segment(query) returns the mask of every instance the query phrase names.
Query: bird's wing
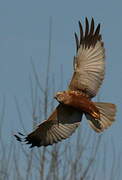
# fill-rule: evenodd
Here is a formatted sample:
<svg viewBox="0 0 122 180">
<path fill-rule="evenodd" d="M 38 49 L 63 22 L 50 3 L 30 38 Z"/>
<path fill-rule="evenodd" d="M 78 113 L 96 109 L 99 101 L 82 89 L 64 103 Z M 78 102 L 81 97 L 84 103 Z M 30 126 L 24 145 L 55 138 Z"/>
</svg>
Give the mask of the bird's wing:
<svg viewBox="0 0 122 180">
<path fill-rule="evenodd" d="M 60 104 L 57 107 L 53 112 L 48 119 L 40 124 L 37 129 L 25 137 L 24 140 L 27 144 L 31 144 L 31 147 L 38 146 L 36 147 L 51 145 L 69 137 L 75 130 L 79 125 L 81 120 L 82 116 L 83 113 L 78 111 L 71 107 L 65 106 Z M 24 139 L 17 135 L 15 135 L 18 141 L 24 141 L 22 140 Z M 22 135 L 21 133 L 18 134 Z"/>
<path fill-rule="evenodd" d="M 75 57 L 74 58 L 74 73 L 71 81 L 69 85 L 69 89 L 72 90 L 78 90 L 86 93 L 90 98 L 94 97 L 97 93 L 102 82 L 104 78 L 105 68 L 105 52 L 101 36 L 100 31 L 100 25 L 99 23 L 95 30 L 94 23 L 94 21 L 92 17 L 90 28 L 89 27 L 89 23 L 86 17 L 86 23 L 85 32 L 83 32 L 83 28 L 82 27 L 81 22 L 79 22 L 80 32 L 80 39 L 78 39 L 78 37 L 76 33 L 75 34 L 76 43 L 77 53 Z"/>
</svg>

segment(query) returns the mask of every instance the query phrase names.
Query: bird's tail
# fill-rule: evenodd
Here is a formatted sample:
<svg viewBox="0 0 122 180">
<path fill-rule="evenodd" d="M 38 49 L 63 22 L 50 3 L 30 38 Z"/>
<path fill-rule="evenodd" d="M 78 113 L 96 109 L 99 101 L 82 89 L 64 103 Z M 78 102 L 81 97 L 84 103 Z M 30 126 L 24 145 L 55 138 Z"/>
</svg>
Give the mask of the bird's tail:
<svg viewBox="0 0 122 180">
<path fill-rule="evenodd" d="M 85 114 L 87 119 L 88 119 L 88 120 L 90 127 L 94 128 L 92 129 L 99 133 L 103 131 L 110 126 L 111 126 L 111 125 L 115 120 L 116 109 L 116 105 L 115 104 L 107 103 L 99 102 L 95 102 L 96 107 L 99 109 L 100 113 L 100 119 L 95 119 L 91 116 L 89 114 Z"/>
</svg>

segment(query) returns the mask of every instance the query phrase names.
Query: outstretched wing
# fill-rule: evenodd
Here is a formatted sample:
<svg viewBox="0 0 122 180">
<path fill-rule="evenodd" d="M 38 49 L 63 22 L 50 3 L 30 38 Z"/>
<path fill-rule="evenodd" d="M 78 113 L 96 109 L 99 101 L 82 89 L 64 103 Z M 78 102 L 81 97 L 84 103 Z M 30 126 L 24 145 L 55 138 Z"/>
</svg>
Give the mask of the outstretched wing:
<svg viewBox="0 0 122 180">
<path fill-rule="evenodd" d="M 31 144 L 31 147 L 38 146 L 36 147 L 51 145 L 69 137 L 76 129 L 79 125 L 82 117 L 82 112 L 80 112 L 71 107 L 65 106 L 60 104 L 60 106 L 59 104 L 53 113 L 52 113 L 48 119 L 40 124 L 37 129 L 28 135 L 24 138 L 19 137 L 21 136 L 15 135 L 15 136 L 18 141 L 24 141 L 28 144 Z M 22 136 L 22 135 L 20 132 L 19 134 Z"/>
<path fill-rule="evenodd" d="M 90 98 L 94 97 L 97 93 L 102 82 L 104 78 L 105 68 L 105 52 L 101 36 L 100 31 L 100 25 L 99 23 L 96 29 L 94 27 L 94 21 L 92 17 L 90 28 L 89 27 L 89 23 L 86 17 L 86 23 L 85 32 L 84 34 L 83 29 L 81 23 L 82 22 L 79 22 L 80 32 L 80 39 L 78 39 L 78 37 L 76 33 L 75 34 L 76 43 L 77 53 L 75 57 L 74 58 L 74 73 L 71 81 L 69 87 L 72 90 L 78 90 L 86 93 Z"/>
</svg>

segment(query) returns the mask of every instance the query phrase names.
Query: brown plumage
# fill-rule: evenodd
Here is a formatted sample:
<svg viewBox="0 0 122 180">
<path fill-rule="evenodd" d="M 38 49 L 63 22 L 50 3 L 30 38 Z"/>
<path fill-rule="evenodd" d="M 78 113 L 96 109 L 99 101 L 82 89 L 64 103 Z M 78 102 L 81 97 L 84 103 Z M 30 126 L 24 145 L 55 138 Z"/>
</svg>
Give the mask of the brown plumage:
<svg viewBox="0 0 122 180">
<path fill-rule="evenodd" d="M 83 32 L 83 28 L 81 22 L 79 22 L 80 34 L 80 39 L 75 32 L 76 48 L 76 55 L 73 62 L 74 67 L 74 71 L 68 90 L 62 92 L 58 92 L 55 97 L 60 103 L 52 113 L 47 120 L 46 120 L 39 125 L 36 130 L 31 133 L 25 137 L 23 137 L 23 134 L 19 133 L 19 135 L 14 135 L 18 141 L 24 141 L 28 144 L 31 144 L 31 147 L 38 146 L 36 147 L 51 145 L 69 137 L 76 129 L 80 124 L 84 113 L 88 121 L 90 126 L 97 132 L 101 132 L 112 124 L 115 119 L 116 108 L 114 104 L 109 103 L 93 102 L 91 100 L 97 93 L 104 78 L 105 70 L 105 53 L 104 46 L 100 32 L 100 24 L 95 28 L 94 19 L 92 18 L 90 26 L 87 17 L 85 20 L 85 32 Z"/>
<path fill-rule="evenodd" d="M 100 119 L 100 114 L 99 110 L 96 106 L 94 102 L 90 101 L 90 100 L 87 96 L 86 94 L 78 92 L 79 91 L 69 91 L 71 90 L 68 91 L 58 92 L 55 97 L 59 102 L 65 105 L 73 107 L 80 111 L 82 111 L 84 113 L 89 113 L 93 118 Z"/>
</svg>

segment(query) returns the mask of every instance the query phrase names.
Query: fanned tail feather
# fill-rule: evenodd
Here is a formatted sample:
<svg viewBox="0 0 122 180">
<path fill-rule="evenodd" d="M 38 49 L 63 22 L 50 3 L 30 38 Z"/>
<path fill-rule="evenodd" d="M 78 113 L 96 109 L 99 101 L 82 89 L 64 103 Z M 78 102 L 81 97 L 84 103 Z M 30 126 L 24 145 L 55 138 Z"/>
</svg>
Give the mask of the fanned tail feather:
<svg viewBox="0 0 122 180">
<path fill-rule="evenodd" d="M 90 127 L 94 128 L 92 129 L 99 133 L 103 131 L 108 128 L 108 127 L 112 125 L 112 124 L 115 120 L 116 110 L 116 106 L 115 104 L 107 103 L 99 102 L 95 102 L 96 107 L 99 109 L 100 113 L 100 119 L 95 119 L 91 116 L 88 114 L 86 114 L 86 117 L 89 121 L 88 120 Z"/>
</svg>

